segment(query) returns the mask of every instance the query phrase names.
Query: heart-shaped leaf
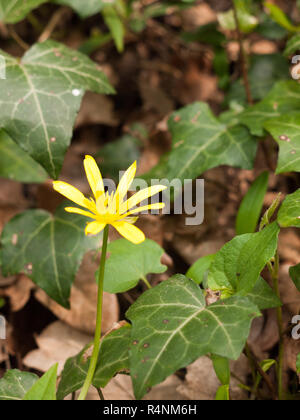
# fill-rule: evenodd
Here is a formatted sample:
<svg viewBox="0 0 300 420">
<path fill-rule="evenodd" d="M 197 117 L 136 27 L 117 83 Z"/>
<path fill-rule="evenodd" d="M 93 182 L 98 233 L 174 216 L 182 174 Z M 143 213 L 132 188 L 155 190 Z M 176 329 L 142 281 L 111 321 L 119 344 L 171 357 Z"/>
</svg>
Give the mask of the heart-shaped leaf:
<svg viewBox="0 0 300 420">
<path fill-rule="evenodd" d="M 0 21 L 7 23 L 14 23 L 18 22 L 24 18 L 25 18 L 28 13 L 35 8 L 42 4 L 47 2 L 49 0 L 29 0 L 23 1 L 25 0 L 0 0 Z"/>
<path fill-rule="evenodd" d="M 1 253 L 3 274 L 6 276 L 10 274 L 15 274 L 23 271 L 53 299 L 64 307 L 69 308 L 70 289 L 83 256 L 86 252 L 99 246 L 99 236 L 85 237 L 84 230 L 87 219 L 83 216 L 66 213 L 61 205 L 54 215 L 42 210 L 28 210 L 12 218 L 4 227 L 1 239 L 2 246 Z"/>
<path fill-rule="evenodd" d="M 219 301 L 206 308 L 203 291 L 191 280 L 181 275 L 177 275 L 146 292 L 133 304 L 127 313 L 127 317 L 132 321 L 132 330 L 130 352 L 130 370 L 136 397 L 141 399 L 149 388 L 161 382 L 168 376 L 177 370 L 186 366 L 204 354 L 211 353 L 231 359 L 238 359 L 248 336 L 252 319 L 260 315 L 257 307 L 244 297 L 233 297 L 223 301 Z"/>
<path fill-rule="evenodd" d="M 2 93 L 0 101 L 0 125 L 20 147 L 28 153 L 45 168 L 51 177 L 57 178 L 61 169 L 65 154 L 70 142 L 75 118 L 80 106 L 82 97 L 85 90 L 91 90 L 98 93 L 114 93 L 106 77 L 88 57 L 61 44 L 53 41 L 47 41 L 35 45 L 19 60 L 1 51 L 1 53 L 5 60 L 6 72 L 6 79 L 0 81 L 0 88 Z"/>
<path fill-rule="evenodd" d="M 129 347 L 131 331 L 131 327 L 128 323 L 123 326 L 115 330 L 104 336 L 101 342 L 99 357 L 93 381 L 93 386 L 100 388 L 105 387 L 110 380 L 119 372 L 126 371 L 129 369 L 128 351 Z M 87 353 L 91 354 L 91 345 L 84 348 L 78 355 L 67 360 L 62 373 L 57 394 L 57 398 L 61 400 L 71 393 L 76 391 L 81 388 L 83 384 L 88 371 L 89 361 Z"/>
<path fill-rule="evenodd" d="M 291 112 L 300 110 L 300 85 L 294 81 L 282 81 L 275 84 L 273 88 L 267 96 L 262 101 L 255 105 L 250 107 L 240 114 L 239 117 L 240 122 L 247 126 L 252 134 L 260 137 L 264 135 L 264 125 L 268 120 L 281 117 L 284 114 L 290 114 Z"/>
<path fill-rule="evenodd" d="M 174 113 L 169 120 L 169 128 L 173 138 L 171 152 L 163 157 L 160 163 L 155 168 L 144 176 L 148 179 L 159 179 L 166 178 L 170 180 L 177 179 L 194 179 L 208 169 L 221 165 L 228 165 L 248 169 L 252 169 L 257 147 L 257 140 L 251 136 L 246 128 L 240 125 L 228 126 L 220 123 L 218 119 L 213 115 L 208 105 L 204 103 L 194 103 Z"/>
<path fill-rule="evenodd" d="M 141 279 L 145 279 L 149 273 L 162 273 L 166 271 L 167 267 L 160 262 L 164 251 L 157 243 L 147 238 L 143 243 L 136 245 L 129 242 L 125 239 L 120 239 L 110 243 L 108 246 L 109 257 L 106 263 L 105 269 L 104 290 L 110 293 L 121 293 L 129 290 L 135 287 Z"/>
<path fill-rule="evenodd" d="M 277 247 L 278 237 L 280 229 L 276 222 L 264 228 L 261 232 L 250 234 L 246 234 L 238 236 L 226 244 L 217 254 L 211 266 L 208 276 L 208 287 L 213 290 L 222 290 L 225 296 L 233 294 L 237 292 L 244 294 L 250 293 L 258 281 L 262 270 L 275 254 Z"/>
<path fill-rule="evenodd" d="M 39 183 L 44 181 L 47 179 L 47 175 L 43 168 L 19 147 L 3 130 L 0 130 L 0 176 L 25 183 Z"/>
<path fill-rule="evenodd" d="M 199 259 L 192 265 L 188 271 L 187 270 L 186 276 L 194 281 L 198 284 L 202 284 L 206 279 L 209 269 L 215 257 L 215 254 L 210 254 L 212 255 L 205 256 Z"/>
<path fill-rule="evenodd" d="M 300 189 L 292 194 L 286 196 L 286 197 L 278 213 L 278 222 L 280 226 L 284 228 L 291 227 L 300 227 Z"/>
<path fill-rule="evenodd" d="M 290 268 L 289 272 L 292 279 L 299 292 L 300 292 L 300 262 L 299 264 L 295 266 Z"/>
<path fill-rule="evenodd" d="M 56 400 L 56 388 L 57 374 L 58 364 L 56 364 L 48 370 L 28 391 L 24 396 L 24 400 L 37 401 L 52 401 Z"/>
<path fill-rule="evenodd" d="M 292 115 L 287 115 L 268 121 L 264 125 L 265 129 L 270 133 L 278 144 L 280 149 L 278 163 L 276 173 L 295 172 L 300 172 L 300 136 L 299 132 L 300 120 L 300 113 L 296 113 Z"/>
<path fill-rule="evenodd" d="M 23 372 L 19 370 L 8 370 L 2 379 L 0 379 L 0 400 L 22 400 L 27 392 L 39 379 L 37 375 L 27 372 Z"/>
</svg>

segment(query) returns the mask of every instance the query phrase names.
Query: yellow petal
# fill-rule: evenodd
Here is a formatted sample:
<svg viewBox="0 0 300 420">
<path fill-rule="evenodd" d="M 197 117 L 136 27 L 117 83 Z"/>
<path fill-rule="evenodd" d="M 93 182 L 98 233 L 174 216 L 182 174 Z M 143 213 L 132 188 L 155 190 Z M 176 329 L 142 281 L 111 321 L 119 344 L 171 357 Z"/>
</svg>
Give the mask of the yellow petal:
<svg viewBox="0 0 300 420">
<path fill-rule="evenodd" d="M 119 208 L 121 204 L 123 199 L 127 193 L 130 187 L 135 176 L 136 170 L 136 162 L 134 162 L 124 174 L 121 179 L 120 182 L 116 191 L 115 198 L 116 208 Z"/>
<path fill-rule="evenodd" d="M 138 228 L 132 224 L 125 222 L 116 222 L 118 223 L 113 223 L 113 227 L 125 238 L 131 242 L 135 244 L 137 244 L 141 243 L 145 240 L 145 236 L 143 232 Z"/>
<path fill-rule="evenodd" d="M 70 213 L 80 214 L 81 215 L 89 217 L 93 219 L 96 217 L 95 215 L 87 211 L 85 211 L 81 209 L 73 207 L 66 207 L 65 210 L 66 211 Z"/>
<path fill-rule="evenodd" d="M 69 184 L 61 181 L 55 181 L 54 180 L 53 185 L 54 190 L 58 192 L 70 200 L 83 207 L 86 207 L 86 199 L 84 195 L 76 188 Z"/>
<path fill-rule="evenodd" d="M 85 232 L 86 235 L 95 235 L 102 231 L 105 227 L 106 225 L 107 224 L 94 221 L 94 222 L 89 223 L 86 227 Z"/>
<path fill-rule="evenodd" d="M 132 214 L 136 214 L 147 210 L 157 210 L 161 209 L 165 207 L 165 203 L 154 203 L 149 205 L 138 207 L 135 209 L 130 211 L 124 215 L 122 216 L 127 216 Z"/>
<path fill-rule="evenodd" d="M 166 189 L 168 187 L 161 185 L 155 185 L 157 186 L 152 186 L 139 191 L 130 198 L 121 206 L 121 210 L 120 213 L 122 213 L 129 210 L 148 198 L 152 197 L 153 196 Z"/>
<path fill-rule="evenodd" d="M 86 155 L 85 158 L 84 162 L 84 166 L 87 178 L 92 191 L 96 199 L 100 195 L 104 192 L 104 188 L 103 181 L 99 168 L 96 162 L 92 156 Z"/>
</svg>

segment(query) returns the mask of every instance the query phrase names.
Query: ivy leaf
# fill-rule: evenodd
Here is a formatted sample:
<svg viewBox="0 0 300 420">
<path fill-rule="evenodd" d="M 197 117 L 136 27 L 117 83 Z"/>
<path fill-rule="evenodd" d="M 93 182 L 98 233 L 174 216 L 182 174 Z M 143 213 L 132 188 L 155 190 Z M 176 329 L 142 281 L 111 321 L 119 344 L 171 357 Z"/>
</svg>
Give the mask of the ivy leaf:
<svg viewBox="0 0 300 420">
<path fill-rule="evenodd" d="M 268 121 L 264 125 L 265 129 L 270 133 L 278 144 L 280 149 L 279 155 L 279 159 L 276 171 L 276 174 L 288 172 L 300 172 L 300 136 L 299 132 L 300 118 L 300 113 L 296 113 L 291 115 L 287 115 Z"/>
<path fill-rule="evenodd" d="M 56 364 L 48 370 L 28 391 L 24 396 L 24 400 L 31 401 L 52 401 L 56 400 L 56 388 L 57 374 L 58 364 Z"/>
<path fill-rule="evenodd" d="M 300 187 L 297 191 L 292 194 L 286 196 L 286 197 L 278 213 L 278 222 L 280 226 L 284 228 L 291 227 L 300 227 Z"/>
<path fill-rule="evenodd" d="M 8 370 L 0 381 L 0 400 L 22 400 L 27 392 L 36 382 L 39 379 L 37 375 L 27 372 L 23 372 L 19 370 Z"/>
<path fill-rule="evenodd" d="M 50 40 L 43 43 L 35 44 L 20 60 L 0 51 L 5 60 L 6 70 L 6 80 L 0 80 L 0 88 L 2 93 L 0 103 L 0 125 L 20 147 L 45 168 L 51 177 L 57 178 L 61 169 L 65 154 L 70 142 L 75 118 L 80 106 L 82 97 L 85 90 L 91 90 L 98 93 L 113 93 L 113 89 L 108 82 L 106 77 L 88 57 L 61 44 Z"/>
<path fill-rule="evenodd" d="M 130 344 L 131 326 L 127 323 L 123 326 L 115 330 L 104 336 L 101 342 L 99 357 L 93 381 L 93 385 L 96 387 L 101 388 L 105 387 L 110 380 L 114 376 L 119 372 L 125 371 L 129 369 L 128 349 Z M 86 357 L 86 352 L 92 346 L 87 346 L 76 356 L 68 359 L 64 367 L 58 389 L 57 398 L 61 400 L 71 393 L 76 391 L 81 388 L 83 384 L 88 371 L 89 363 Z"/>
<path fill-rule="evenodd" d="M 208 287 L 213 290 L 222 290 L 225 296 L 233 294 L 237 292 L 244 295 L 250 292 L 256 284 L 264 267 L 272 258 L 275 254 L 277 247 L 278 237 L 280 229 L 276 222 L 264 228 L 261 232 L 241 235 L 236 237 L 225 245 L 216 255 L 208 275 Z"/>
<path fill-rule="evenodd" d="M 39 165 L 27 154 L 2 130 L 0 130 L 0 176 L 25 183 L 39 183 L 43 182 L 47 179 L 47 175 L 43 168 Z"/>
<path fill-rule="evenodd" d="M 136 245 L 129 242 L 125 239 L 120 239 L 112 242 L 108 245 L 108 252 L 110 255 L 106 263 L 105 270 L 104 291 L 111 293 L 121 293 L 129 290 L 135 287 L 141 279 L 145 278 L 150 273 L 164 273 L 168 268 L 160 262 L 164 251 L 156 242 L 149 239 L 146 239 L 143 243 Z"/>
<path fill-rule="evenodd" d="M 244 297 L 235 297 L 206 306 L 203 291 L 191 280 L 181 275 L 177 275 L 146 292 L 131 306 L 126 316 L 132 321 L 132 330 L 130 352 L 130 370 L 135 393 L 137 399 L 142 398 L 149 388 L 161 382 L 168 376 L 177 370 L 188 365 L 204 354 L 211 353 L 231 359 L 238 359 L 248 336 L 252 319 L 260 315 L 257 307 Z"/>
<path fill-rule="evenodd" d="M 203 257 L 199 259 L 192 265 L 188 271 L 187 270 L 186 276 L 191 279 L 196 283 L 198 284 L 202 284 L 206 279 L 209 269 L 215 257 L 215 254 L 211 254 Z"/>
<path fill-rule="evenodd" d="M 116 0 L 110 0 L 109 2 L 104 0 L 84 0 L 86 1 L 78 0 L 53 0 L 54 3 L 62 5 L 68 6 L 75 10 L 81 18 L 85 18 L 89 17 L 98 13 L 102 10 L 105 5 L 110 4 L 114 4 Z"/>
<path fill-rule="evenodd" d="M 289 273 L 290 271 L 290 275 L 295 285 L 299 292 L 300 292 L 300 264 L 299 264 L 295 266 L 290 268 Z"/>
<path fill-rule="evenodd" d="M 229 126 L 220 123 L 218 119 L 214 116 L 208 105 L 204 103 L 197 102 L 181 109 L 173 114 L 169 120 L 169 128 L 173 138 L 171 152 L 164 156 L 159 164 L 151 171 L 144 176 L 148 179 L 162 178 L 166 178 L 170 180 L 177 179 L 193 179 L 197 177 L 207 170 L 220 165 L 228 165 L 248 169 L 253 168 L 253 163 L 257 148 L 257 141 L 251 136 L 246 128 L 239 125 Z"/>
<path fill-rule="evenodd" d="M 300 110 L 300 85 L 294 81 L 282 81 L 275 84 L 273 88 L 264 100 L 255 105 L 250 107 L 240 114 L 239 115 L 239 121 L 247 126 L 253 135 L 261 137 L 264 135 L 264 125 L 268 120 L 281 117 L 284 114 L 290 114 L 291 112 Z"/>
<path fill-rule="evenodd" d="M 284 52 L 284 55 L 288 57 L 289 56 L 290 56 L 299 50 L 300 50 L 300 34 L 297 34 L 292 37 L 292 39 L 291 37 L 287 43 L 286 48 Z"/>
<path fill-rule="evenodd" d="M 83 256 L 89 249 L 95 249 L 98 245 L 99 237 L 85 237 L 84 232 L 86 217 L 77 215 L 66 213 L 63 205 L 58 208 L 54 216 L 44 210 L 29 210 L 17 215 L 6 224 L 3 230 L 1 240 L 2 246 L 1 253 L 3 274 L 6 276 L 24 271 L 27 275 L 53 299 L 64 307 L 69 308 L 70 289 Z"/>
<path fill-rule="evenodd" d="M 47 2 L 47 0 L 25 0 L 27 1 L 21 0 L 0 0 L 0 21 L 7 23 L 15 23 L 20 21 L 27 16 L 30 11 L 42 4 Z"/>
</svg>

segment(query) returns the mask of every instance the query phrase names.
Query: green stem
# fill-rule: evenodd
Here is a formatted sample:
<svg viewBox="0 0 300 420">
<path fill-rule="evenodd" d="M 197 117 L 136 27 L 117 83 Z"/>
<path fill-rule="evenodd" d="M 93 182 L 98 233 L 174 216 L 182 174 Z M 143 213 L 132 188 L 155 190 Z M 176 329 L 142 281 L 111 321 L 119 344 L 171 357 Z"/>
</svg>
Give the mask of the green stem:
<svg viewBox="0 0 300 420">
<path fill-rule="evenodd" d="M 89 369 L 82 389 L 80 394 L 78 400 L 85 400 L 87 394 L 92 382 L 97 364 L 99 354 L 101 337 L 102 317 L 103 295 L 103 288 L 105 267 L 107 248 L 108 239 L 109 225 L 107 225 L 104 230 L 102 250 L 98 280 L 98 289 L 97 312 L 97 317 L 95 334 L 94 339 L 94 346 L 92 355 L 90 361 Z"/>
<path fill-rule="evenodd" d="M 282 308 L 280 305 L 277 309 L 277 319 L 279 334 L 279 346 L 278 369 L 278 394 L 279 400 L 284 400 L 283 380 L 284 348 L 284 338 L 283 321 L 283 317 Z M 272 275 L 274 286 L 275 292 L 280 300 L 279 279 L 279 256 L 278 252 L 276 252 L 274 265 Z"/>
<path fill-rule="evenodd" d="M 153 288 L 152 287 L 151 285 L 145 276 L 142 276 L 141 279 L 146 285 L 148 288 L 149 289 Z"/>
</svg>

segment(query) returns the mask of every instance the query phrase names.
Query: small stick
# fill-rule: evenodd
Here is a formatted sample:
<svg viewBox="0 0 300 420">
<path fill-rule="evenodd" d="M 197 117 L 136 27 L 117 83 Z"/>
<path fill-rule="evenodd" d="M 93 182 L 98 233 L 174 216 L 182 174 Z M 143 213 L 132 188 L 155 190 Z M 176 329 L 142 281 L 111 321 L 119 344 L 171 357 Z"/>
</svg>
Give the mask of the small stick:
<svg viewBox="0 0 300 420">
<path fill-rule="evenodd" d="M 70 9 L 66 7 L 62 7 L 56 11 L 51 18 L 48 24 L 40 36 L 38 40 L 39 43 L 44 42 L 50 38 L 52 34 L 56 27 L 59 23 L 66 12 Z"/>
<path fill-rule="evenodd" d="M 234 0 L 232 0 L 233 6 L 234 17 L 236 25 L 238 37 L 238 39 L 240 47 L 240 56 L 242 68 L 244 83 L 247 99 L 249 105 L 253 105 L 254 102 L 252 97 L 250 85 L 249 81 L 247 64 L 246 59 L 246 54 L 244 49 L 243 40 L 243 36 L 241 31 L 240 26 L 237 9 Z"/>
<path fill-rule="evenodd" d="M 273 399 L 276 400 L 278 399 L 275 387 L 270 378 L 268 374 L 265 372 L 264 371 L 257 360 L 248 343 L 247 344 L 246 346 L 247 350 L 247 356 L 251 358 L 251 360 L 254 364 L 256 369 L 266 383 L 268 387 L 271 392 Z"/>
<path fill-rule="evenodd" d="M 28 50 L 30 46 L 18 35 L 13 26 L 14 25 L 10 25 L 9 24 L 8 29 L 10 35 L 16 42 L 20 47 L 26 51 Z"/>
</svg>

